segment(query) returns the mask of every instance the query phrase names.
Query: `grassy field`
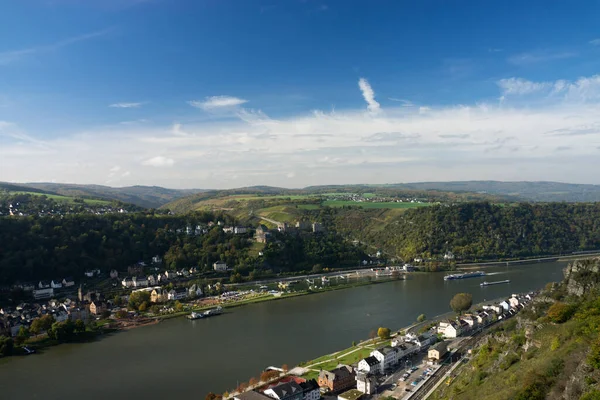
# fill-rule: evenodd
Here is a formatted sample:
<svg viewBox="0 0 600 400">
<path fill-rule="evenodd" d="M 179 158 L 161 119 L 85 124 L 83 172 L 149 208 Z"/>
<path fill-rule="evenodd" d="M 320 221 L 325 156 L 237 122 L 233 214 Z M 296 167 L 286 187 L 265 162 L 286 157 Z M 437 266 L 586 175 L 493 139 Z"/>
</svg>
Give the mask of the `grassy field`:
<svg viewBox="0 0 600 400">
<path fill-rule="evenodd" d="M 32 192 L 20 191 L 10 192 L 10 193 L 21 194 L 25 194 L 39 196 L 44 196 L 55 201 L 60 202 L 74 203 L 75 198 L 66 196 L 51 194 Z M 86 204 L 95 205 L 106 205 L 110 204 L 110 201 L 94 199 L 82 199 Z"/>
<path fill-rule="evenodd" d="M 350 206 L 356 206 L 366 208 L 393 208 L 404 209 L 422 207 L 431 205 L 431 203 L 412 203 L 404 202 L 400 203 L 392 202 L 356 202 L 352 201 L 332 200 L 327 200 L 322 203 L 323 206 L 335 207 Z"/>
</svg>

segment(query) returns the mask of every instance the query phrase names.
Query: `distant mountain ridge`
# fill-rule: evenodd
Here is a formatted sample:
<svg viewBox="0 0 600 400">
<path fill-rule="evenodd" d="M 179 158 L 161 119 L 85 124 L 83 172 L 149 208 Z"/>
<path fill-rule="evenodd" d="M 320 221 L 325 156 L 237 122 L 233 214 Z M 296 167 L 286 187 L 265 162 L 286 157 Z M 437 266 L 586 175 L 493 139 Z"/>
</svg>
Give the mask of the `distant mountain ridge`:
<svg viewBox="0 0 600 400">
<path fill-rule="evenodd" d="M 157 186 L 134 186 L 117 188 L 108 186 L 98 185 L 73 184 L 51 183 L 20 183 L 16 184 L 8 183 L 0 183 L 0 188 L 5 188 L 6 190 L 21 191 L 43 192 L 57 194 L 74 197 L 93 198 L 107 200 L 117 200 L 147 208 L 157 208 L 165 204 L 180 198 L 204 191 L 199 189 L 169 189 Z"/>
<path fill-rule="evenodd" d="M 373 192 L 383 194 L 391 194 L 397 191 L 432 192 L 443 192 L 465 194 L 471 193 L 475 195 L 488 194 L 492 198 L 509 201 L 560 202 L 600 202 L 600 185 L 584 184 L 575 184 L 546 181 L 515 181 L 511 182 L 497 181 L 450 181 L 446 182 L 421 182 L 386 184 L 318 185 L 297 189 L 284 188 L 262 185 L 222 190 L 208 189 L 171 189 L 158 186 L 132 186 L 119 188 L 101 185 L 49 183 L 8 183 L 0 182 L 0 189 L 23 191 L 43 192 L 63 195 L 122 201 L 148 208 L 157 208 L 173 202 L 185 200 L 191 204 L 209 198 L 230 195 L 254 194 L 263 195 L 284 195 L 315 194 L 333 192 L 360 193 Z"/>
</svg>

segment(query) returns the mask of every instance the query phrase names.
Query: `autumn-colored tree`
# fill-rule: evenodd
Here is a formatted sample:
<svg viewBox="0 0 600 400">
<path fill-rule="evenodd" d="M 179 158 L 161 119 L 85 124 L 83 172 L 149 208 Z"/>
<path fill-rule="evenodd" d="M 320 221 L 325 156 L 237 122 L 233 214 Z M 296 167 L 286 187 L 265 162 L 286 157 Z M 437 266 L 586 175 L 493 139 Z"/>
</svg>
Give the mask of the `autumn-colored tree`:
<svg viewBox="0 0 600 400">
<path fill-rule="evenodd" d="M 253 378 L 250 378 L 248 383 L 249 383 L 250 386 L 254 386 L 258 384 L 258 379 L 255 378 L 255 377 L 251 377 Z"/>
<path fill-rule="evenodd" d="M 267 381 L 269 381 L 276 378 L 280 375 L 278 371 L 270 370 L 268 371 L 264 371 L 260 376 L 260 380 L 264 382 Z"/>
<path fill-rule="evenodd" d="M 372 330 L 369 334 L 369 338 L 371 339 L 375 339 L 377 336 L 377 332 L 374 330 Z"/>
<path fill-rule="evenodd" d="M 472 295 L 469 293 L 458 293 L 451 299 L 450 304 L 450 308 L 457 313 L 461 313 L 469 309 L 472 305 Z"/>
<path fill-rule="evenodd" d="M 175 309 L 178 313 L 179 312 L 183 310 L 183 304 L 181 302 L 177 301 L 175 303 Z"/>
<path fill-rule="evenodd" d="M 124 310 L 118 310 L 115 315 L 116 315 L 117 318 L 120 319 L 126 318 L 128 315 L 128 313 Z"/>
<path fill-rule="evenodd" d="M 378 332 L 377 330 L 377 335 L 380 339 L 384 340 L 389 338 L 391 333 L 390 329 L 385 327 L 379 327 Z"/>
<path fill-rule="evenodd" d="M 246 391 L 247 387 L 248 389 L 248 384 L 246 382 L 242 382 L 237 386 L 236 391 L 239 393 Z"/>
<path fill-rule="evenodd" d="M 288 365 L 287 364 L 283 364 L 281 368 L 284 370 L 282 371 L 287 373 L 289 369 Z"/>
<path fill-rule="evenodd" d="M 214 393 L 212 392 L 210 392 L 206 395 L 205 400 L 217 400 L 222 398 L 222 396 Z"/>
<path fill-rule="evenodd" d="M 548 309 L 547 314 L 551 321 L 557 323 L 562 323 L 570 319 L 573 314 L 575 310 L 574 306 L 560 302 L 556 302 Z"/>
</svg>

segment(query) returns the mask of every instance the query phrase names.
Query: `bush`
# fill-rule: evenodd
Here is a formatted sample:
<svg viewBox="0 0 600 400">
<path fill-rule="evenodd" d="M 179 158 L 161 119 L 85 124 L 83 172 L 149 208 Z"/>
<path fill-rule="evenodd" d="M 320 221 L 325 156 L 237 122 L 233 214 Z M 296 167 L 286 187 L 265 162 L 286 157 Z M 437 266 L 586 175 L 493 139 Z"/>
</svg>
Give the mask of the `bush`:
<svg viewBox="0 0 600 400">
<path fill-rule="evenodd" d="M 557 323 L 563 323 L 570 319 L 573 315 L 576 309 L 574 305 L 567 304 L 560 302 L 556 302 L 548 309 L 547 314 L 551 321 Z"/>
<path fill-rule="evenodd" d="M 593 390 L 583 395 L 580 399 L 581 400 L 600 400 L 600 391 L 593 389 Z"/>
<path fill-rule="evenodd" d="M 377 337 L 378 335 L 380 339 L 386 339 L 390 338 L 390 336 L 391 332 L 389 328 L 381 327 L 380 327 L 377 332 Z"/>
<path fill-rule="evenodd" d="M 507 370 L 511 366 L 516 363 L 520 360 L 520 358 L 517 354 L 513 353 L 509 353 L 500 364 L 500 368 L 504 369 L 502 370 Z"/>
</svg>

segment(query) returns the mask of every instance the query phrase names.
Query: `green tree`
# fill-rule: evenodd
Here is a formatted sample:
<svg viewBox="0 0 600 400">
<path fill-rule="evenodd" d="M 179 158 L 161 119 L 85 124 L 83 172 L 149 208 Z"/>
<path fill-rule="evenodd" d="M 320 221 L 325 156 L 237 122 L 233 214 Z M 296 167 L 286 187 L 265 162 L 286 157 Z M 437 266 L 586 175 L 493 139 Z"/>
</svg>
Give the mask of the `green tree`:
<svg viewBox="0 0 600 400">
<path fill-rule="evenodd" d="M 177 312 L 181 312 L 183 309 L 183 304 L 177 300 L 176 302 L 175 300 L 175 309 Z"/>
<path fill-rule="evenodd" d="M 86 328 L 85 323 L 81 320 L 76 320 L 74 323 L 74 331 L 77 333 L 81 333 L 85 332 Z"/>
<path fill-rule="evenodd" d="M 461 313 L 469 309 L 472 305 L 472 295 L 469 293 L 458 293 L 452 298 L 450 302 L 450 306 L 455 313 Z"/>
<path fill-rule="evenodd" d="M 420 314 L 417 318 L 417 322 L 424 322 L 426 319 L 426 315 L 424 314 Z"/>
<path fill-rule="evenodd" d="M 150 304 L 146 301 L 143 302 L 139 305 L 138 310 L 143 312 L 146 311 L 149 305 Z"/>
<path fill-rule="evenodd" d="M 34 319 L 31 324 L 30 328 L 30 332 L 34 334 L 38 334 L 42 332 L 47 331 L 52 327 L 52 325 L 55 321 L 54 316 L 47 314 L 39 318 Z"/>
<path fill-rule="evenodd" d="M 128 304 L 129 308 L 135 310 L 139 310 L 141 305 L 145 302 L 148 303 L 150 302 L 150 292 L 146 291 L 135 291 L 137 292 L 132 292 L 130 295 Z"/>
<path fill-rule="evenodd" d="M 0 356 L 8 356 L 12 355 L 13 347 L 13 342 L 12 338 L 4 336 L 0 336 Z"/>
<path fill-rule="evenodd" d="M 23 343 L 30 337 L 30 333 L 28 328 L 24 326 L 21 326 L 17 335 L 17 339 L 16 340 L 18 344 L 22 344 Z"/>
<path fill-rule="evenodd" d="M 126 311 L 122 310 L 118 310 L 115 315 L 118 319 L 128 318 L 128 313 Z"/>
<path fill-rule="evenodd" d="M 377 332 L 377 336 L 381 339 L 389 339 L 390 337 L 391 332 L 389 328 L 383 327 L 379 327 Z"/>
</svg>

